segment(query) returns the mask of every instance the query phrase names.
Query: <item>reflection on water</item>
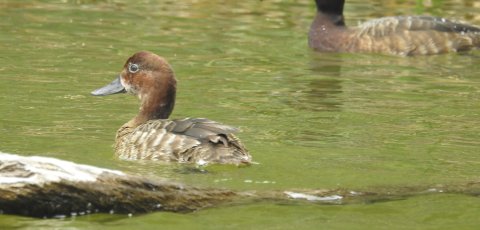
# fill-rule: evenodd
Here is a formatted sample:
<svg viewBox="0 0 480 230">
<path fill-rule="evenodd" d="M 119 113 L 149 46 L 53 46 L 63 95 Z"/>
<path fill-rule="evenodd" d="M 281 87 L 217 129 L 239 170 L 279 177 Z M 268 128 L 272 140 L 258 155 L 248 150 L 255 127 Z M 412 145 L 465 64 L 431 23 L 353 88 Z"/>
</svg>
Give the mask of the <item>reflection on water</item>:
<svg viewBox="0 0 480 230">
<path fill-rule="evenodd" d="M 463 183 L 478 179 L 480 136 L 480 107 L 479 52 L 426 57 L 403 58 L 377 55 L 315 53 L 307 49 L 306 34 L 314 13 L 313 0 L 290 1 L 138 1 L 134 4 L 116 1 L 0 1 L 0 47 L 2 51 L 0 71 L 0 151 L 20 154 L 52 156 L 83 163 L 123 170 L 134 174 L 166 178 L 196 185 L 252 190 L 307 188 L 368 188 L 425 184 Z M 106 98 L 92 98 L 89 93 L 117 75 L 126 57 L 139 50 L 150 50 L 166 57 L 174 68 L 178 79 L 178 96 L 173 118 L 192 117 L 205 117 L 239 127 L 243 131 L 238 134 L 259 164 L 244 168 L 229 166 L 210 166 L 203 168 L 157 162 L 141 162 L 121 161 L 114 158 L 112 146 L 116 130 L 138 112 L 137 98 L 126 95 L 118 95 Z M 212 221 L 223 227 L 233 223 L 249 228 L 261 226 L 268 211 L 268 228 L 282 228 L 287 221 L 294 227 L 317 226 L 329 222 L 333 228 L 351 228 L 358 225 L 344 221 L 351 217 L 373 223 L 387 223 L 415 219 L 407 227 L 418 228 L 418 215 L 430 212 L 418 209 L 417 201 L 430 210 L 451 210 L 463 213 L 466 207 L 476 217 L 461 216 L 451 222 L 469 223 L 478 219 L 478 209 L 468 206 L 474 203 L 470 198 L 446 196 L 432 204 L 425 198 L 366 206 L 332 207 L 276 205 L 262 203 L 243 207 L 223 207 L 190 215 L 154 214 L 130 219 L 102 214 L 79 218 L 70 222 L 42 221 L 0 216 L 0 223 L 16 228 L 45 226 L 50 227 L 120 228 L 166 226 L 181 226 L 187 228 L 209 227 Z M 347 1 L 345 16 L 349 25 L 378 16 L 401 14 L 428 14 L 480 23 L 477 13 L 480 7 L 476 1 L 420 1 L 414 5 L 409 1 L 353 1 Z M 405 215 L 378 216 L 379 210 Z M 438 212 L 433 214 L 446 220 L 452 217 Z M 349 218 L 337 220 L 332 215 Z"/>
<path fill-rule="evenodd" d="M 294 81 L 301 82 L 305 88 L 301 89 L 296 89 L 292 87 L 292 101 L 291 106 L 301 110 L 324 111 L 330 111 L 339 110 L 341 107 L 341 101 L 338 96 L 342 93 L 341 79 L 340 74 L 342 62 L 336 55 L 334 58 L 324 58 L 312 59 L 310 69 L 311 71 L 310 76 L 297 76 L 289 79 L 291 85 L 299 85 Z M 313 54 L 312 57 L 316 57 Z"/>
</svg>

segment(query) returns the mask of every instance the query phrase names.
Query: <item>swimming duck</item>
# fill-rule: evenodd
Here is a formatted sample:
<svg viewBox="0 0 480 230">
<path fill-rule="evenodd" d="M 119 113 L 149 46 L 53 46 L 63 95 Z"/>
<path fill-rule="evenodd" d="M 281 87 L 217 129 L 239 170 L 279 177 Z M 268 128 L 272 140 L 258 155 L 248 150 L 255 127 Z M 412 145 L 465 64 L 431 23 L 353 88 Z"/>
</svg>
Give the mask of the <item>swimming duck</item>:
<svg viewBox="0 0 480 230">
<path fill-rule="evenodd" d="M 368 21 L 354 28 L 346 27 L 343 14 L 344 0 L 315 0 L 317 9 L 317 14 L 310 28 L 309 35 L 309 46 L 317 51 L 379 53 L 405 56 L 437 54 L 451 52 L 466 51 L 480 47 L 480 27 L 436 17 L 426 16 L 408 16 L 386 17 Z"/>
<path fill-rule="evenodd" d="M 250 164 L 251 156 L 245 147 L 234 134 L 238 129 L 204 118 L 189 118 L 174 120 L 168 119 L 175 105 L 176 87 L 176 80 L 173 70 L 165 59 L 151 52 L 144 51 L 133 54 L 125 63 L 119 77 L 109 84 L 92 92 L 93 96 L 101 96 L 127 92 L 137 96 L 141 102 L 140 112 L 118 130 L 116 136 L 115 153 L 120 159 L 141 160 L 156 160 L 160 161 L 205 164 L 210 163 L 235 164 Z"/>
</svg>

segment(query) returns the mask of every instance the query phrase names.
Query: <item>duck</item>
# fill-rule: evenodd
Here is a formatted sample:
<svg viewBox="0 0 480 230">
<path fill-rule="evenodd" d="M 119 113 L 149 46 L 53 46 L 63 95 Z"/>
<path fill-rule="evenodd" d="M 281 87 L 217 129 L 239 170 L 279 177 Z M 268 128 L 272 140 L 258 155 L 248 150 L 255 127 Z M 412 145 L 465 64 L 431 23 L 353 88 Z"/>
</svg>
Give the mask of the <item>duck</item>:
<svg viewBox="0 0 480 230">
<path fill-rule="evenodd" d="M 215 163 L 224 164 L 247 165 L 251 163 L 252 158 L 249 152 L 239 139 L 234 135 L 239 129 L 205 118 L 187 118 L 170 120 L 169 117 L 174 108 L 176 95 L 177 82 L 173 69 L 165 58 L 148 51 L 140 51 L 129 57 L 118 77 L 109 84 L 91 92 L 92 96 L 103 96 L 121 93 L 129 93 L 137 96 L 141 103 L 140 110 L 136 116 L 119 128 L 116 134 L 115 149 L 115 154 L 118 158 L 126 160 L 145 160 L 186 163 L 195 163 L 201 165 Z"/>
<path fill-rule="evenodd" d="M 398 16 L 386 17 L 370 20 L 356 27 L 347 27 L 343 16 L 344 0 L 315 0 L 317 12 L 315 17 L 310 27 L 308 38 L 309 47 L 316 51 L 325 52 L 356 53 L 377 53 L 391 55 L 407 56 L 440 54 L 454 52 L 469 51 L 480 47 L 480 27 L 439 17 L 425 16 Z"/>
</svg>

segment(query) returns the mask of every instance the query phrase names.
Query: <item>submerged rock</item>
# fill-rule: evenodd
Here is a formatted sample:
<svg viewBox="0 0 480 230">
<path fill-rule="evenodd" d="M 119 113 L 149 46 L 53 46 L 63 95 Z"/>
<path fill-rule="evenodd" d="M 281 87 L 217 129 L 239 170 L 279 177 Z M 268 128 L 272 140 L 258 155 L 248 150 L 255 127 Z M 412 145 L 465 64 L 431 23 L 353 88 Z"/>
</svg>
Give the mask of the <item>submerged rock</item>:
<svg viewBox="0 0 480 230">
<path fill-rule="evenodd" d="M 453 193 L 474 196 L 480 196 L 480 182 L 476 181 L 454 185 L 429 185 L 375 188 L 363 191 L 344 189 L 331 190 L 327 189 L 293 189 L 286 191 L 255 191 L 241 192 L 223 189 L 193 187 L 160 179 L 154 179 L 134 176 L 118 171 L 100 168 L 47 157 L 27 157 L 9 154 L 0 152 L 0 214 L 11 214 L 42 218 L 76 216 L 94 213 L 127 214 L 131 215 L 156 211 L 165 211 L 185 213 L 226 203 L 245 204 L 260 201 L 307 203 L 337 205 L 381 202 L 408 198 L 413 196 L 444 193 Z"/>
<path fill-rule="evenodd" d="M 233 191 L 218 189 L 201 189 L 167 181 L 155 180 L 128 175 L 119 171 L 104 169 L 46 157 L 26 157 L 4 153 L 0 153 L 0 212 L 7 214 L 14 214 L 26 216 L 39 217 L 69 216 L 100 212 L 107 213 L 142 213 L 156 211 L 189 212 L 232 200 L 239 195 Z"/>
</svg>

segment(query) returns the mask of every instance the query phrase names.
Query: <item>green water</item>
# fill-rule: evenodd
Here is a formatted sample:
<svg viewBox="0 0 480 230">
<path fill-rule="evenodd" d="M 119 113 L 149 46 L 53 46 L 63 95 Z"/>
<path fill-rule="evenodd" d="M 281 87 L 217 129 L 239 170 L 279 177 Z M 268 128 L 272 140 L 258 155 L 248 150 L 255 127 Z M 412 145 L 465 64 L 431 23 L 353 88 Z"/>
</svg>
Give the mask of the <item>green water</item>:
<svg viewBox="0 0 480 230">
<path fill-rule="evenodd" d="M 146 1 L 11 1 L 0 1 L 0 151 L 17 154 L 49 156 L 97 166 L 122 170 L 134 174 L 166 178 L 198 186 L 230 188 L 240 190 L 305 189 L 333 189 L 370 190 L 411 186 L 463 184 L 480 179 L 480 77 L 480 52 L 409 58 L 355 54 L 317 54 L 307 49 L 306 34 L 314 13 L 313 1 Z M 475 229 L 480 223 L 480 199 L 460 194 L 436 194 L 370 204 L 334 205 L 300 205 L 269 202 L 213 208 L 189 214 L 158 213 L 132 216 L 100 214 L 73 218 L 42 220 L 0 214 L 0 229 L 200 229 L 442 229 Z M 136 114 L 138 107 L 137 99 L 126 94 L 107 97 L 90 97 L 89 92 L 113 80 L 127 58 L 138 50 L 150 50 L 167 58 L 175 69 L 179 82 L 177 104 L 172 117 L 205 117 L 240 127 L 242 131 L 239 135 L 259 164 L 250 167 L 212 166 L 206 168 L 207 173 L 196 173 L 184 165 L 120 161 L 114 158 L 112 146 L 117 128 Z M 350 25 L 373 17 L 400 14 L 429 14 L 464 20 L 480 25 L 480 5 L 474 1 L 447 0 L 429 2 L 358 0 L 348 1 L 345 14 Z"/>
</svg>

